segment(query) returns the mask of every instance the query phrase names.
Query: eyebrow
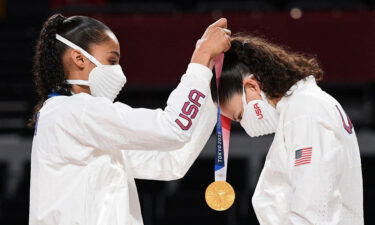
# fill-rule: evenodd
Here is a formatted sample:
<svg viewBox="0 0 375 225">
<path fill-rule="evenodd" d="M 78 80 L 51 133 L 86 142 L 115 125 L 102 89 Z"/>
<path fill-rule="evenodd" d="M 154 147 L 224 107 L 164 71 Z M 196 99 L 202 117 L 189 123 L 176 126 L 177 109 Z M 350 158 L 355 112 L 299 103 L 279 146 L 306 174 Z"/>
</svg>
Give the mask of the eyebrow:
<svg viewBox="0 0 375 225">
<path fill-rule="evenodd" d="M 120 53 L 117 51 L 110 51 L 106 53 L 112 53 L 116 55 L 116 56 L 120 58 Z"/>
</svg>

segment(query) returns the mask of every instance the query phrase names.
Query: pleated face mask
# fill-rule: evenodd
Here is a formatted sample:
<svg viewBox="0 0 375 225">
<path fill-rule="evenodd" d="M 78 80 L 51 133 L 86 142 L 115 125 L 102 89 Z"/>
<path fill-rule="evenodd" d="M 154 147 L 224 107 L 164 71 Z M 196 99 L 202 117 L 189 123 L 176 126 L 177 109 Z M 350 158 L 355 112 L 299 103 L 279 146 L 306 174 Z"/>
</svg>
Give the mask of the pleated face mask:
<svg viewBox="0 0 375 225">
<path fill-rule="evenodd" d="M 103 65 L 95 58 L 90 54 L 81 48 L 70 41 L 61 36 L 56 33 L 56 39 L 60 41 L 70 47 L 74 49 L 79 51 L 93 63 L 97 66 L 89 73 L 89 80 L 67 80 L 67 83 L 72 84 L 89 86 L 90 90 L 92 96 L 97 97 L 103 97 L 107 98 L 113 102 L 125 84 L 127 80 L 124 74 L 120 65 Z"/>
<path fill-rule="evenodd" d="M 278 117 L 276 110 L 273 106 L 269 104 L 265 94 L 261 91 L 262 100 L 253 100 L 246 104 L 246 94 L 244 86 L 243 88 L 242 102 L 243 104 L 244 110 L 240 124 L 245 130 L 248 135 L 252 137 L 257 137 L 273 133 L 275 133 L 277 127 Z"/>
</svg>

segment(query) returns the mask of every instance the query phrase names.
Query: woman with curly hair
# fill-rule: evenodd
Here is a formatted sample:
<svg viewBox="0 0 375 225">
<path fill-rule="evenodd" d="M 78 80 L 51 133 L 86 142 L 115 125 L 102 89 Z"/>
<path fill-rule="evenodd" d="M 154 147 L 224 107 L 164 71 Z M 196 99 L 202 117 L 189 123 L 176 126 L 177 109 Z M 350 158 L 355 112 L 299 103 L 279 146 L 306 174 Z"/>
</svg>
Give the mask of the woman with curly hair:
<svg viewBox="0 0 375 225">
<path fill-rule="evenodd" d="M 316 82 L 322 80 L 323 73 L 315 58 L 309 57 L 286 50 L 261 38 L 248 35 L 238 35 L 231 40 L 231 49 L 226 53 L 219 85 L 218 96 L 222 114 L 240 123 L 250 137 L 255 137 L 275 133 L 274 139 L 266 158 L 265 164 L 252 199 L 252 203 L 259 221 L 260 225 L 287 225 L 292 224 L 305 225 L 315 225 L 319 224 L 332 225 L 363 225 L 363 192 L 360 154 L 356 137 L 351 121 L 338 102 L 318 86 Z M 211 86 L 212 94 L 216 96 L 215 86 Z"/>
<path fill-rule="evenodd" d="M 213 73 L 208 67 L 215 56 L 229 50 L 230 42 L 226 19 L 220 19 L 209 27 L 198 42 L 187 70 L 180 83 L 170 96 L 165 109 L 154 110 L 141 108 L 136 109 L 122 103 L 113 101 L 127 80 L 119 64 L 120 52 L 120 45 L 113 32 L 104 24 L 90 17 L 80 16 L 65 17 L 56 13 L 44 23 L 37 45 L 34 66 L 35 83 L 40 102 L 36 107 L 35 133 L 33 141 L 31 163 L 30 210 L 29 225 L 116 225 L 124 224 L 143 225 L 134 178 L 162 180 L 171 180 L 183 177 L 204 146 L 210 135 L 214 125 L 216 108 L 211 97 L 209 84 Z"/>
</svg>

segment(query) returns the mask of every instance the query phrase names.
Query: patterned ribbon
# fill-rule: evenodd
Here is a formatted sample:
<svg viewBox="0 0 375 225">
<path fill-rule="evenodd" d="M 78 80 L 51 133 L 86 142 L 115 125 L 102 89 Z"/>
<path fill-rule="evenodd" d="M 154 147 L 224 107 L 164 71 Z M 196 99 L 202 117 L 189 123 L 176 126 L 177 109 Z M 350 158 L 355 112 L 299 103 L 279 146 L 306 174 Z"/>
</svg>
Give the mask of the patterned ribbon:
<svg viewBox="0 0 375 225">
<path fill-rule="evenodd" d="M 221 115 L 220 110 L 219 97 L 217 96 L 218 104 L 216 132 L 217 136 L 216 141 L 215 168 L 215 181 L 226 181 L 226 177 L 228 161 L 229 145 L 230 134 L 231 124 L 231 120 L 225 116 Z M 215 69 L 217 89 L 218 90 L 220 78 L 223 66 L 224 54 L 221 54 L 215 58 Z M 216 95 L 218 96 L 218 91 Z"/>
</svg>

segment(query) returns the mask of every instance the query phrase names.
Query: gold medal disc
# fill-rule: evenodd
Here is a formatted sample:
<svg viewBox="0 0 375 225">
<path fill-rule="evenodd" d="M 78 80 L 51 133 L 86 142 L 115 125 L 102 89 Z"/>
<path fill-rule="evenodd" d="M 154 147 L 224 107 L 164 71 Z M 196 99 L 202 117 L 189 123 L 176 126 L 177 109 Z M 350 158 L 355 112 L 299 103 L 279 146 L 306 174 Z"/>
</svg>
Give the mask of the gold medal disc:
<svg viewBox="0 0 375 225">
<path fill-rule="evenodd" d="M 205 199 L 208 206 L 214 210 L 218 211 L 222 211 L 226 210 L 231 207 L 234 202 L 235 198 L 235 193 L 233 188 L 230 184 L 225 181 L 215 181 L 208 186 L 205 193 Z"/>
</svg>

